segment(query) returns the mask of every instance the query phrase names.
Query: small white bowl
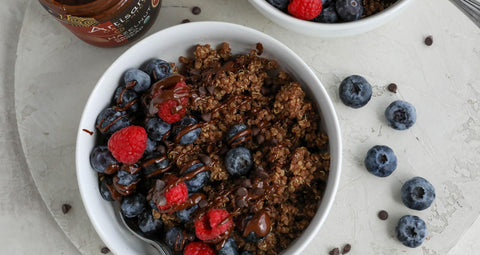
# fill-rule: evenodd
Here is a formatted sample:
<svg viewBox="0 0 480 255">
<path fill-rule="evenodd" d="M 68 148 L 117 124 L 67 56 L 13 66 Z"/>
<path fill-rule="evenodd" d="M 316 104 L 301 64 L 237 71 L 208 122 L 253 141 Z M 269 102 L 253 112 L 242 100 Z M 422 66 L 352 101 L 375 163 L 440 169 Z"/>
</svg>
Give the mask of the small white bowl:
<svg viewBox="0 0 480 255">
<path fill-rule="evenodd" d="M 277 24 L 291 31 L 314 37 L 320 37 L 327 38 L 347 36 L 358 34 L 372 30 L 386 23 L 395 17 L 409 5 L 414 0 L 399 0 L 394 4 L 388 8 L 378 13 L 362 19 L 353 22 L 335 23 L 330 24 L 307 21 L 296 18 L 277 9 L 271 5 L 265 0 L 248 0 L 259 12 Z"/>
<path fill-rule="evenodd" d="M 137 43 L 119 57 L 106 71 L 97 83 L 88 100 L 81 119 L 77 136 L 76 151 L 76 162 L 78 183 L 82 199 L 90 220 L 101 238 L 114 254 L 152 254 L 147 245 L 133 236 L 121 225 L 118 212 L 113 208 L 112 203 L 103 200 L 99 193 L 97 175 L 90 165 L 89 156 L 95 144 L 96 137 L 85 133 L 82 129 L 94 130 L 96 118 L 100 111 L 107 106 L 125 70 L 139 66 L 147 60 L 156 57 L 172 62 L 177 62 L 179 56 L 190 56 L 194 45 L 210 43 L 213 47 L 227 41 L 230 45 L 233 53 L 245 53 L 259 42 L 263 43 L 264 51 L 263 56 L 277 60 L 281 67 L 295 77 L 303 86 L 311 100 L 315 102 L 321 115 L 322 124 L 329 137 L 329 149 L 331 156 L 330 174 L 324 195 L 315 217 L 300 238 L 293 243 L 286 251 L 287 254 L 300 254 L 316 234 L 325 220 L 333 203 L 340 177 L 341 151 L 341 140 L 339 123 L 332 103 L 325 89 L 313 72 L 294 52 L 275 39 L 256 30 L 238 25 L 219 22 L 196 22 L 174 26 L 158 32 Z"/>
</svg>

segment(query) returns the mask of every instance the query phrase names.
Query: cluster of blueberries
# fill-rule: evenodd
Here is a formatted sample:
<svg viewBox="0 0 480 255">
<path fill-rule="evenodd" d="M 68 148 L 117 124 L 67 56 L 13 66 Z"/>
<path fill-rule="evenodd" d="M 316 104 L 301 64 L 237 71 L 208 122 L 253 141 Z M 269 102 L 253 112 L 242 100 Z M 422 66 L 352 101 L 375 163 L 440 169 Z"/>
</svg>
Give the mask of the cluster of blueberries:
<svg viewBox="0 0 480 255">
<path fill-rule="evenodd" d="M 357 20 L 361 18 L 363 14 L 364 10 L 362 0 L 322 0 L 322 10 L 320 14 L 311 21 L 315 22 L 324 23 L 329 23 L 348 22 Z M 291 0 L 267 0 L 272 6 L 284 12 L 288 13 L 288 5 Z"/>
<path fill-rule="evenodd" d="M 401 195 L 402 201 L 408 208 L 416 210 L 424 210 L 430 206 L 434 200 L 435 196 L 435 190 L 432 184 L 422 177 L 415 177 L 405 182 L 401 189 Z M 342 81 L 339 88 L 339 95 L 342 102 L 346 105 L 353 108 L 359 108 L 365 106 L 371 98 L 372 94 L 372 87 L 364 77 L 357 75 L 352 75 Z M 377 145 L 368 150 L 364 162 L 366 169 L 371 173 L 379 177 L 386 177 L 392 174 L 397 167 L 397 158 L 393 151 L 390 147 L 383 145 Z M 421 245 L 425 239 L 427 234 L 426 223 L 417 216 L 407 215 L 401 218 L 398 223 L 396 229 L 397 238 L 405 245 L 409 247 L 417 247 Z M 416 121 L 416 111 L 412 104 L 405 101 L 397 100 L 390 104 L 385 111 L 385 117 L 389 126 L 397 130 L 405 130 L 413 126 Z"/>
</svg>

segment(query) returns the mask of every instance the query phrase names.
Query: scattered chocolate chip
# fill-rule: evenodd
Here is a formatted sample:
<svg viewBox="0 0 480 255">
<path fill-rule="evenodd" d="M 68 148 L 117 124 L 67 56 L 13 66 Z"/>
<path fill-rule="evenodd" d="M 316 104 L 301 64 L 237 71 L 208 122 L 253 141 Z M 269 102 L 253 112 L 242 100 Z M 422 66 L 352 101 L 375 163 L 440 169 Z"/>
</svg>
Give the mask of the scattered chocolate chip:
<svg viewBox="0 0 480 255">
<path fill-rule="evenodd" d="M 202 199 L 198 204 L 200 208 L 204 208 L 208 206 L 208 202 L 206 200 Z"/>
<path fill-rule="evenodd" d="M 212 165 L 212 161 L 210 157 L 208 155 L 204 154 L 199 154 L 199 157 L 202 162 L 206 165 L 208 166 Z"/>
<path fill-rule="evenodd" d="M 203 121 L 204 120 L 206 122 L 210 121 L 212 117 L 212 114 L 207 112 L 208 113 L 202 113 L 201 117 Z"/>
<path fill-rule="evenodd" d="M 339 255 L 340 253 L 339 248 L 336 248 L 332 249 L 329 253 L 329 255 Z"/>
<path fill-rule="evenodd" d="M 342 254 L 348 254 L 346 253 L 350 252 L 351 248 L 351 245 L 350 244 L 346 244 L 343 248 L 342 250 Z"/>
<path fill-rule="evenodd" d="M 201 8 L 197 6 L 196 6 L 194 7 L 193 7 L 191 11 L 192 11 L 192 14 L 197 15 L 201 13 Z"/>
<path fill-rule="evenodd" d="M 184 19 L 180 22 L 183 24 L 183 23 L 187 23 L 192 22 L 188 19 Z"/>
<path fill-rule="evenodd" d="M 248 190 L 246 188 L 242 187 L 241 187 L 237 189 L 236 194 L 236 195 L 240 197 L 244 197 L 244 196 L 248 195 Z"/>
<path fill-rule="evenodd" d="M 166 152 L 167 151 L 165 146 L 164 145 L 160 145 L 157 147 L 157 151 L 161 153 L 161 154 L 165 154 Z"/>
<path fill-rule="evenodd" d="M 265 139 L 266 138 L 262 135 L 257 135 L 256 138 L 257 143 L 260 144 L 264 143 Z"/>
<path fill-rule="evenodd" d="M 205 96 L 207 93 L 207 91 L 205 87 L 200 87 L 199 90 L 199 95 L 201 96 Z"/>
<path fill-rule="evenodd" d="M 397 85 L 394 83 L 392 83 L 388 85 L 387 88 L 390 92 L 396 93 L 397 89 Z"/>
<path fill-rule="evenodd" d="M 67 214 L 69 212 L 72 207 L 70 204 L 63 204 L 61 208 L 63 213 L 63 214 Z"/>
<path fill-rule="evenodd" d="M 101 252 L 102 254 L 106 254 L 110 253 L 110 251 L 108 247 L 103 247 L 102 249 L 101 247 Z"/>
<path fill-rule="evenodd" d="M 386 220 L 388 217 L 388 212 L 384 211 L 386 210 L 382 210 L 378 212 L 378 215 L 379 219 L 384 220 Z"/>
<path fill-rule="evenodd" d="M 424 41 L 425 45 L 430 46 L 433 44 L 433 37 L 430 35 L 426 37 Z"/>
<path fill-rule="evenodd" d="M 207 86 L 207 88 L 206 88 L 210 95 L 213 95 L 214 93 L 214 91 L 215 87 L 213 86 Z"/>
</svg>

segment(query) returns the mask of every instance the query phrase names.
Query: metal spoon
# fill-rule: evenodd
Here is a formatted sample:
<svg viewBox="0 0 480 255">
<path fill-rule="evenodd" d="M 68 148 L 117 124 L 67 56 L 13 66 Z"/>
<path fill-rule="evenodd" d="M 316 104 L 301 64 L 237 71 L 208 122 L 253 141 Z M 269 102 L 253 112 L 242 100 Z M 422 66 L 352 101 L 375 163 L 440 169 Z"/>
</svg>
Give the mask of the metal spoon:
<svg viewBox="0 0 480 255">
<path fill-rule="evenodd" d="M 120 209 L 118 205 L 116 209 L 119 213 L 121 221 L 125 227 L 127 229 L 135 236 L 141 240 L 149 244 L 155 248 L 158 252 L 158 254 L 163 255 L 173 255 L 173 254 L 169 248 L 162 242 L 149 238 L 146 236 L 140 231 L 135 231 L 135 227 L 128 224 L 129 221 L 125 219 L 123 214 L 122 214 Z"/>
<path fill-rule="evenodd" d="M 480 27 L 480 2 L 479 2 L 475 0 L 449 0 L 459 9 L 469 18 L 479 27 Z"/>
</svg>

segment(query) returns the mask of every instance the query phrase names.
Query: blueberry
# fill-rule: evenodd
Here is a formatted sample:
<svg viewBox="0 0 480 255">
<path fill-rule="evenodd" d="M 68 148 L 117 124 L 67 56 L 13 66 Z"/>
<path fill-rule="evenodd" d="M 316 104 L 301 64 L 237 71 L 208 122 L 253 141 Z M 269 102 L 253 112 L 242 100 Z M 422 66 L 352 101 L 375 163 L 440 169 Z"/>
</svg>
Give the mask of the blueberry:
<svg viewBox="0 0 480 255">
<path fill-rule="evenodd" d="M 421 245 L 425 239 L 427 234 L 427 230 L 425 222 L 421 219 L 418 216 L 407 215 L 400 218 L 396 227 L 396 231 L 397 239 L 403 243 L 406 246 L 413 248 L 417 247 Z"/>
<path fill-rule="evenodd" d="M 110 135 L 119 130 L 130 125 L 130 122 L 126 115 L 125 111 L 118 111 L 112 108 L 105 108 L 97 117 L 96 122 L 96 126 L 101 133 L 105 135 Z"/>
<path fill-rule="evenodd" d="M 188 194 L 196 192 L 205 186 L 210 180 L 210 171 L 205 171 L 195 175 L 192 179 L 184 181 L 187 186 Z M 196 163 L 186 169 L 183 175 L 185 175 L 199 168 L 204 166 L 204 164 L 202 163 Z"/>
<path fill-rule="evenodd" d="M 363 14 L 364 8 L 361 0 L 337 0 L 336 3 L 336 13 L 337 11 L 339 17 L 344 21 L 354 21 L 359 19 Z"/>
<path fill-rule="evenodd" d="M 351 75 L 342 81 L 339 88 L 339 92 L 340 98 L 344 104 L 350 107 L 354 108 L 358 108 L 362 107 L 368 103 L 371 98 L 372 94 L 372 89 L 370 84 L 366 80 L 366 79 L 361 76 L 357 75 Z"/>
<path fill-rule="evenodd" d="M 400 100 L 396 100 L 387 107 L 385 111 L 385 116 L 388 123 L 391 127 L 397 130 L 405 130 L 413 126 L 416 121 L 416 111 L 415 107 L 411 104 L 405 101 Z"/>
<path fill-rule="evenodd" d="M 133 90 L 138 93 L 143 93 L 147 91 L 150 87 L 151 85 L 151 80 L 150 76 L 146 73 L 138 69 L 132 68 L 133 69 L 128 69 L 124 74 L 124 81 L 126 85 L 130 82 L 135 81 L 135 86 L 134 84 Z"/>
<path fill-rule="evenodd" d="M 148 120 L 145 126 L 146 131 L 148 135 L 152 140 L 157 141 L 161 141 L 166 133 L 171 130 L 171 124 L 168 123 L 157 117 L 155 117 Z"/>
<path fill-rule="evenodd" d="M 159 59 L 153 59 L 148 62 L 145 66 L 144 71 L 151 76 L 151 77 L 153 81 L 157 81 L 165 78 L 171 75 L 173 71 L 169 63 L 163 60 Z"/>
<path fill-rule="evenodd" d="M 423 210 L 427 208 L 431 205 L 435 198 L 435 190 L 432 184 L 425 179 L 421 177 L 414 177 L 406 182 L 401 189 L 401 195 L 403 203 L 410 209 L 419 210 Z"/>
<path fill-rule="evenodd" d="M 219 248 L 217 255 L 237 255 L 239 254 L 238 249 L 238 247 L 234 239 L 232 238 L 228 238 L 227 240 L 221 248 L 220 250 Z"/>
<path fill-rule="evenodd" d="M 327 7 L 322 9 L 321 13 L 315 18 L 311 21 L 322 23 L 334 23 L 338 22 L 338 16 L 337 14 L 334 6 L 329 6 Z"/>
<path fill-rule="evenodd" d="M 396 169 L 397 165 L 397 158 L 393 151 L 390 147 L 383 145 L 377 145 L 369 149 L 365 158 L 364 163 L 368 171 L 373 174 L 379 177 L 386 177 L 392 174 L 395 169 Z"/>
<path fill-rule="evenodd" d="M 139 109 L 138 97 L 137 93 L 132 90 L 128 89 L 125 88 L 125 86 L 121 86 L 116 89 L 116 90 L 114 94 L 113 102 L 111 102 L 122 110 L 130 112 L 135 112 Z"/>
<path fill-rule="evenodd" d="M 185 117 L 176 123 L 173 131 L 173 135 L 175 139 L 177 139 L 177 135 L 181 134 L 183 129 L 187 128 L 187 126 L 197 124 L 197 120 L 191 117 Z M 193 143 L 198 137 L 199 136 L 201 132 L 201 128 L 200 127 L 183 134 L 183 135 L 179 140 L 179 144 L 184 145 Z"/>
<path fill-rule="evenodd" d="M 157 147 L 157 143 L 153 140 L 149 138 L 147 138 L 147 146 L 145 150 L 144 155 L 149 154 L 155 151 Z"/>
<path fill-rule="evenodd" d="M 147 210 L 146 210 L 138 216 L 138 226 L 141 231 L 145 234 L 150 236 L 158 233 L 162 231 L 163 229 L 163 221 L 160 219 L 155 219 L 153 216 L 151 211 Z"/>
<path fill-rule="evenodd" d="M 124 197 L 121 203 L 121 210 L 124 216 L 128 218 L 132 218 L 137 216 L 144 211 L 145 207 L 146 201 L 145 197 L 141 194 L 140 193 L 136 193 L 136 194 L 129 195 Z"/>
<path fill-rule="evenodd" d="M 241 132 L 247 129 L 247 126 L 244 124 L 236 124 L 238 125 L 234 125 L 227 133 L 226 138 L 227 142 L 231 142 L 229 141 L 236 135 Z M 233 141 L 230 143 L 234 143 L 239 142 L 240 139 L 237 139 Z"/>
<path fill-rule="evenodd" d="M 257 243 L 265 239 L 265 237 L 261 237 L 257 236 L 253 231 L 249 233 L 245 238 L 246 241 L 249 242 L 253 243 Z"/>
<path fill-rule="evenodd" d="M 197 205 L 193 205 L 195 206 L 192 206 L 183 210 L 177 211 L 176 214 L 179 219 L 183 222 L 188 222 L 192 221 L 192 216 L 191 218 L 192 213 L 193 213 L 200 207 Z"/>
<path fill-rule="evenodd" d="M 181 250 L 182 248 L 182 241 L 184 238 L 184 231 L 178 227 L 172 227 L 166 232 L 165 237 L 165 242 L 171 249 L 176 250 Z"/>
<path fill-rule="evenodd" d="M 253 159 L 250 151 L 243 147 L 236 147 L 229 150 L 226 155 L 225 160 L 225 165 L 228 172 L 233 176 L 240 176 L 245 175 L 249 172 L 253 165 Z"/>
<path fill-rule="evenodd" d="M 112 177 L 110 176 L 105 176 L 101 182 L 100 185 L 99 190 L 100 188 L 100 193 L 103 199 L 104 199 L 107 201 L 114 201 L 114 200 L 111 193 L 109 187 L 108 189 L 107 185 L 112 185 Z"/>
<path fill-rule="evenodd" d="M 274 7 L 282 11 L 286 11 L 289 3 L 289 0 L 267 0 L 268 3 Z"/>
<path fill-rule="evenodd" d="M 100 173 L 104 173 L 108 166 L 120 163 L 116 160 L 108 149 L 108 147 L 103 145 L 102 145 L 95 147 L 92 151 L 90 155 L 90 163 L 93 169 Z"/>
<path fill-rule="evenodd" d="M 158 152 L 153 152 L 153 153 L 147 156 L 144 161 L 145 162 L 152 160 L 155 160 L 149 164 L 144 167 L 143 175 L 149 175 L 154 172 L 160 169 L 163 169 L 169 166 L 169 160 L 160 153 Z"/>
<path fill-rule="evenodd" d="M 136 174 L 131 174 L 128 172 L 123 170 L 119 170 L 116 176 L 119 178 L 117 183 L 121 185 L 129 185 L 135 182 L 139 181 L 140 177 L 140 172 L 134 173 Z"/>
</svg>

